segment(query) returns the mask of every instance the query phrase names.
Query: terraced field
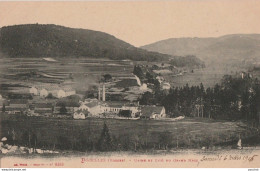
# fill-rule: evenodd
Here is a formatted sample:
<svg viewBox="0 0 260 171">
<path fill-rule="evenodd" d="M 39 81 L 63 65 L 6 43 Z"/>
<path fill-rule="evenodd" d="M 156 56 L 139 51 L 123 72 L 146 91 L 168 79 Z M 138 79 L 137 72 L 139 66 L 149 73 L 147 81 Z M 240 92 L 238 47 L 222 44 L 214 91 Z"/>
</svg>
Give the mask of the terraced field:
<svg viewBox="0 0 260 171">
<path fill-rule="evenodd" d="M 86 91 L 90 85 L 97 85 L 103 74 L 111 74 L 113 78 L 117 79 L 132 77 L 132 73 L 134 65 L 131 61 L 119 61 L 104 59 L 83 58 L 70 58 L 72 59 L 64 58 L 55 58 L 56 61 L 48 61 L 41 58 L 0 58 L 0 93 L 4 94 L 5 92 L 1 84 L 5 84 L 12 88 L 21 93 L 28 92 L 28 88 L 21 88 L 20 86 L 28 87 L 38 85 L 45 85 L 54 84 L 65 85 L 70 86 L 77 90 L 82 91 Z M 16 87 L 11 85 L 20 85 Z"/>
</svg>

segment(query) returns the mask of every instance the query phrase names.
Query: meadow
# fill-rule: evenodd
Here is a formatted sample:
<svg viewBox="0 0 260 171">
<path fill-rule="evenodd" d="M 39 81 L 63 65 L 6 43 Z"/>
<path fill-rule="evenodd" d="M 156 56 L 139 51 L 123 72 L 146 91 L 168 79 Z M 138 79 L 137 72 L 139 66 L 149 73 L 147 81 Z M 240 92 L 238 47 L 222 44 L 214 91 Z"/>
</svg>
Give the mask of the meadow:
<svg viewBox="0 0 260 171">
<path fill-rule="evenodd" d="M 206 87 L 213 87 L 218 83 L 220 83 L 224 75 L 232 75 L 236 73 L 245 70 L 235 66 L 225 65 L 223 64 L 222 66 L 218 65 L 211 65 L 213 64 L 206 66 L 206 68 L 194 69 L 192 73 L 190 69 L 189 71 L 177 76 L 172 74 L 163 76 L 172 86 L 177 87 L 181 87 L 186 85 L 187 83 L 191 86 L 195 86 L 200 85 L 201 82 Z"/>
<path fill-rule="evenodd" d="M 100 138 L 104 123 L 107 125 L 112 140 L 116 147 L 116 150 L 123 150 L 123 151 L 140 149 L 157 149 L 174 148 L 200 148 L 204 147 L 209 148 L 215 146 L 223 147 L 223 143 L 227 143 L 231 146 L 236 144 L 240 136 L 243 139 L 251 135 L 251 130 L 247 129 L 246 125 L 241 122 L 223 121 L 219 121 L 202 118 L 188 118 L 178 121 L 140 120 L 122 120 L 112 119 L 90 118 L 83 120 L 61 119 L 34 117 L 19 117 L 12 115 L 1 115 L 1 137 L 5 136 L 10 137 L 11 132 L 14 130 L 17 144 L 26 144 L 26 140 L 23 139 L 24 135 L 29 133 L 37 138 L 36 146 L 39 148 L 53 149 L 54 148 L 66 150 L 87 151 L 85 150 L 95 151 L 95 144 Z"/>
</svg>

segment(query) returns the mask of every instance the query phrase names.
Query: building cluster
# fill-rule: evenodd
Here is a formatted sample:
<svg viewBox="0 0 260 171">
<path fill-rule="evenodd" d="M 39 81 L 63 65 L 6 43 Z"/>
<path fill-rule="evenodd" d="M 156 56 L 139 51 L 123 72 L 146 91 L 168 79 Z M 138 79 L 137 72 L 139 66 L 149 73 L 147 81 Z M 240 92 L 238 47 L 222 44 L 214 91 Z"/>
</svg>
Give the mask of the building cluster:
<svg viewBox="0 0 260 171">
<path fill-rule="evenodd" d="M 47 97 L 49 95 L 50 97 L 50 95 L 57 98 L 61 98 L 69 96 L 76 94 L 76 91 L 74 90 L 70 87 L 61 87 L 54 85 L 50 85 L 48 86 L 34 86 L 29 89 L 29 93 L 32 94 L 36 96 Z"/>
<path fill-rule="evenodd" d="M 78 96 L 78 100 L 71 101 L 72 95 L 77 96 L 73 90 L 69 89 L 56 89 L 49 87 L 31 87 L 29 91 L 33 95 L 33 99 L 16 99 L 4 100 L 1 95 L 0 99 L 2 106 L 2 110 L 8 114 L 25 114 L 29 116 L 35 116 L 58 117 L 72 117 L 75 119 L 84 119 L 88 117 L 125 118 L 132 118 L 157 119 L 166 117 L 165 110 L 164 106 L 140 106 L 138 102 L 132 103 L 125 101 L 106 101 L 106 89 L 104 84 L 101 89 L 99 86 L 98 93 L 98 99 L 85 99 L 82 102 Z M 51 92 L 52 96 L 57 98 L 47 98 Z"/>
<path fill-rule="evenodd" d="M 5 100 L 1 106 L 0 106 L 5 113 L 10 114 L 25 114 L 29 116 L 56 116 L 63 115 L 63 113 L 61 113 L 61 107 L 62 107 L 56 100 L 36 99 L 38 100 L 32 99 L 34 100 L 22 99 L 13 99 L 9 100 Z M 65 109 L 66 107 L 66 113 L 64 114 L 70 115 L 68 114 L 73 114 L 74 110 L 74 108 L 78 106 L 79 105 L 71 104 L 66 104 Z"/>
<path fill-rule="evenodd" d="M 121 101 L 106 101 L 105 96 L 105 85 L 103 85 L 102 92 L 102 98 L 101 95 L 101 90 L 99 87 L 98 99 L 84 99 L 86 100 L 80 102 L 80 106 L 77 108 L 75 108 L 75 113 L 74 111 L 73 118 L 76 119 L 84 119 L 87 117 L 102 117 L 115 118 L 120 117 L 135 118 L 156 119 L 160 118 L 164 118 L 166 117 L 165 108 L 162 106 L 140 106 L 139 103 L 132 103 Z"/>
<path fill-rule="evenodd" d="M 165 81 L 165 79 L 161 76 L 157 76 L 156 78 L 160 84 L 161 89 L 164 90 L 169 90 L 171 87 L 170 83 Z"/>
<path fill-rule="evenodd" d="M 44 86 L 34 86 L 30 88 L 29 88 L 28 92 L 32 98 L 16 98 L 4 99 L 1 95 L 0 100 L 0 108 L 5 112 L 9 114 L 26 114 L 32 116 L 51 116 L 55 114 L 59 114 L 61 106 L 57 103 L 60 99 L 68 97 L 76 94 L 76 91 L 69 87 L 62 87 L 54 85 L 46 85 Z M 69 103 L 66 107 L 67 113 L 69 113 L 73 114 L 74 110 L 74 106 L 75 107 L 79 105 L 72 105 L 72 107 Z"/>
<path fill-rule="evenodd" d="M 137 104 L 139 103 L 133 103 L 117 101 L 100 101 L 97 99 L 85 99 L 85 101 L 81 102 L 80 103 L 80 107 L 76 108 L 75 113 L 74 111 L 73 118 L 76 119 L 84 119 L 87 117 L 97 117 L 116 118 L 120 117 L 125 118 L 136 118 L 151 119 L 155 119 L 166 118 L 165 108 L 162 106 L 141 106 Z"/>
</svg>

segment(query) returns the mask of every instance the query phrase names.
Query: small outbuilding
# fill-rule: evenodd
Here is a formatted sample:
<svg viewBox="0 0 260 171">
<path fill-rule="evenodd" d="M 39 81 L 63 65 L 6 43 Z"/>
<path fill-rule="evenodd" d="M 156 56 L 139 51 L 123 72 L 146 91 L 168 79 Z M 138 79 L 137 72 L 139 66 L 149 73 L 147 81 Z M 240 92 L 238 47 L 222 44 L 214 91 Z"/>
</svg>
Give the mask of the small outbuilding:
<svg viewBox="0 0 260 171">
<path fill-rule="evenodd" d="M 165 108 L 162 106 L 142 106 L 141 109 L 141 114 L 140 118 L 145 119 L 155 119 L 166 118 Z"/>
</svg>

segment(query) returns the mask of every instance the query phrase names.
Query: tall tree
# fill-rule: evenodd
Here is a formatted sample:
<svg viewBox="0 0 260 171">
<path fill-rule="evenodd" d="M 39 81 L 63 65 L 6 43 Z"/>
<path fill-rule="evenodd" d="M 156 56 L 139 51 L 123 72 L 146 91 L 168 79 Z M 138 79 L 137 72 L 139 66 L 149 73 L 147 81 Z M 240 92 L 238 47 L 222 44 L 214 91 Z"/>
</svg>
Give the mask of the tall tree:
<svg viewBox="0 0 260 171">
<path fill-rule="evenodd" d="M 61 106 L 60 110 L 60 114 L 65 114 L 63 115 L 67 114 L 67 110 L 65 105 L 64 102 Z"/>
<path fill-rule="evenodd" d="M 103 129 L 100 137 L 98 141 L 97 148 L 98 150 L 103 151 L 111 151 L 112 149 L 112 140 L 109 133 L 109 130 L 105 122 L 104 121 Z"/>
<path fill-rule="evenodd" d="M 5 104 L 3 104 L 2 108 L 2 112 L 5 112 L 6 110 Z"/>
</svg>

